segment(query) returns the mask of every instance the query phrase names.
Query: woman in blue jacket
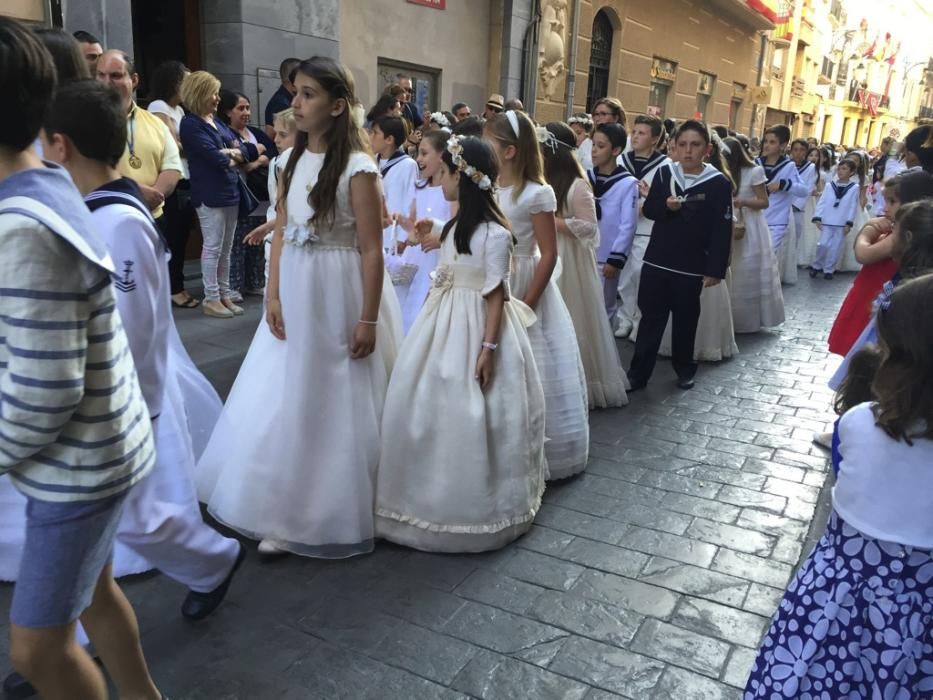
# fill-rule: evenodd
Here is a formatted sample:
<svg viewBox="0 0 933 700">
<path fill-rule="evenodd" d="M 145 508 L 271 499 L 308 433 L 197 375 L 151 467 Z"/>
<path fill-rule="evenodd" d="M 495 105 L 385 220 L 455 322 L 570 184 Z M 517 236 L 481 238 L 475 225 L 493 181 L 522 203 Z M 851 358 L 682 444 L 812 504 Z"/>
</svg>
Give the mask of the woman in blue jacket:
<svg viewBox="0 0 933 700">
<path fill-rule="evenodd" d="M 207 71 L 196 71 L 188 76 L 182 84 L 181 99 L 188 112 L 181 122 L 180 137 L 189 165 L 191 189 L 191 201 L 198 215 L 203 239 L 201 262 L 205 298 L 202 307 L 206 315 L 219 318 L 231 318 L 244 312 L 232 299 L 229 282 L 230 256 L 237 223 L 240 201 L 239 178 L 236 167 L 248 160 L 248 154 L 235 135 L 215 115 L 219 99 L 220 81 Z"/>
<path fill-rule="evenodd" d="M 217 110 L 217 117 L 235 134 L 247 155 L 247 161 L 239 166 L 247 187 L 260 204 L 251 212 L 245 211 L 245 206 L 241 208 L 231 253 L 230 274 L 231 296 L 235 303 L 241 302 L 243 293 L 262 294 L 265 282 L 264 250 L 262 246 L 248 246 L 243 241 L 244 237 L 255 228 L 265 223 L 268 200 L 268 164 L 277 154 L 275 146 L 264 130 L 249 125 L 251 106 L 250 100 L 242 93 L 224 90 L 220 94 L 220 103 Z"/>
</svg>

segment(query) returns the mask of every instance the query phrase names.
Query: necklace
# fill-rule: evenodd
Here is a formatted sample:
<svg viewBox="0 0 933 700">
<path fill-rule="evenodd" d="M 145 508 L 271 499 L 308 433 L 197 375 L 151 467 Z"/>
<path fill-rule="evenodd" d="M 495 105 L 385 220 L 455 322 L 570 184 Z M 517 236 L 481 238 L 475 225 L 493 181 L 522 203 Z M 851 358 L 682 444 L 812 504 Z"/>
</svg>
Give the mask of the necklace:
<svg viewBox="0 0 933 700">
<path fill-rule="evenodd" d="M 135 132 L 134 128 L 135 122 L 135 109 L 133 114 L 129 120 L 128 139 L 127 144 L 130 155 L 129 154 L 128 162 L 131 168 L 136 169 L 140 169 L 142 166 L 142 160 L 135 153 L 134 147 L 135 145 Z"/>
</svg>

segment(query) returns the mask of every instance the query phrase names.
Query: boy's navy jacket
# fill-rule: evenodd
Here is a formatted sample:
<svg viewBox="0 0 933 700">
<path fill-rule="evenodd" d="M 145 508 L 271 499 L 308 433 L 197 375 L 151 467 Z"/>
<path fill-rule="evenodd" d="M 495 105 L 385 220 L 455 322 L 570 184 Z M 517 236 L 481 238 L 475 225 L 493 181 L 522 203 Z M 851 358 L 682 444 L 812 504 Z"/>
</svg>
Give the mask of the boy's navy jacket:
<svg viewBox="0 0 933 700">
<path fill-rule="evenodd" d="M 723 174 L 708 164 L 689 186 L 679 163 L 672 163 L 658 169 L 643 205 L 643 215 L 654 221 L 650 241 L 644 256 L 645 264 L 685 274 L 724 279 L 729 263 L 732 238 L 732 184 Z M 672 196 L 684 197 L 680 210 L 672 211 L 667 208 L 667 199 Z"/>
<path fill-rule="evenodd" d="M 238 174 L 236 169 L 229 167 L 230 156 L 221 153 L 220 149 L 235 148 L 234 144 L 239 142 L 239 137 L 218 119 L 214 120 L 215 128 L 198 116 L 189 113 L 182 119 L 179 134 L 189 166 L 191 189 L 191 201 L 193 206 L 223 207 L 238 206 L 240 201 Z M 247 161 L 251 160 L 249 150 L 241 144 L 239 147 Z"/>
</svg>

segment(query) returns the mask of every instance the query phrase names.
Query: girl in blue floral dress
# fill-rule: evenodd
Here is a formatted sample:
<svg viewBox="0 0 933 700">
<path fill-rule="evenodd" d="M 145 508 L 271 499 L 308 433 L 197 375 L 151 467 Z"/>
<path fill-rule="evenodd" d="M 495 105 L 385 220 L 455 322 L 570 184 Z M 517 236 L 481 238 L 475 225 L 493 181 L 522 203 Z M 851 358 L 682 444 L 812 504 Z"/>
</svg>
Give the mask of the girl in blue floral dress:
<svg viewBox="0 0 933 700">
<path fill-rule="evenodd" d="M 825 533 L 785 593 L 751 671 L 743 698 L 820 700 L 850 699 L 907 700 L 933 697 L 933 391 L 933 313 L 933 273 L 902 283 L 880 306 L 876 320 L 881 362 L 872 386 L 876 402 L 857 405 L 842 417 L 839 428 L 838 477 L 833 492 L 833 509 Z"/>
</svg>

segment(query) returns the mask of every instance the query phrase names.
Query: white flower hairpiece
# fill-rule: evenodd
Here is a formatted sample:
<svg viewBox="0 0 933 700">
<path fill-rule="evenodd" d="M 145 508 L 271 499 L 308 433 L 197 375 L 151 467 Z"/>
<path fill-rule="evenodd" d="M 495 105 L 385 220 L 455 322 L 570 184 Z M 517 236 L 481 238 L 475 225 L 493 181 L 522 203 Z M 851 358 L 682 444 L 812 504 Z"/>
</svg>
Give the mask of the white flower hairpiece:
<svg viewBox="0 0 933 700">
<path fill-rule="evenodd" d="M 535 128 L 536 138 L 543 148 L 548 148 L 552 154 L 555 154 L 560 146 L 564 146 L 572 149 L 572 147 L 562 142 L 549 130 L 545 127 L 539 126 Z"/>
<path fill-rule="evenodd" d="M 593 126 L 593 124 L 591 116 L 587 114 L 582 114 L 580 115 L 575 115 L 571 116 L 568 120 L 568 125 L 579 124 L 585 127 L 585 128 L 589 128 Z"/>
<path fill-rule="evenodd" d="M 461 143 L 461 137 L 453 136 L 448 140 L 447 150 L 452 157 L 453 162 L 459 171 L 472 180 L 481 190 L 488 191 L 492 189 L 492 182 L 488 175 L 484 174 L 465 160 L 463 156 L 463 147 Z"/>
<path fill-rule="evenodd" d="M 722 154 L 727 155 L 731 154 L 731 149 L 724 143 L 722 139 L 719 135 L 715 130 L 711 130 L 711 137 L 713 141 L 717 146 Z"/>
<path fill-rule="evenodd" d="M 450 127 L 450 123 L 446 116 L 441 112 L 434 112 L 430 114 L 430 120 L 442 127 Z"/>
</svg>

